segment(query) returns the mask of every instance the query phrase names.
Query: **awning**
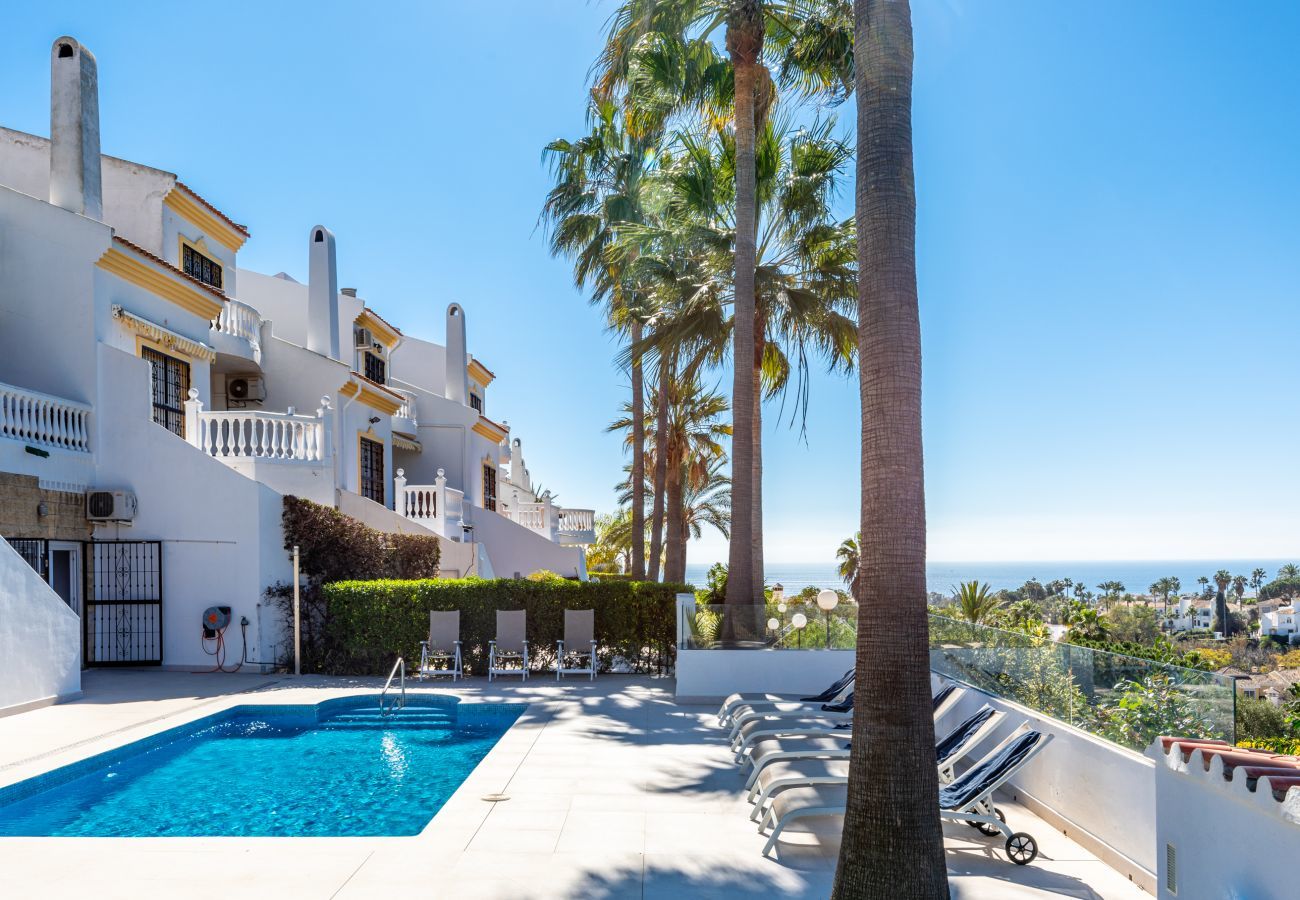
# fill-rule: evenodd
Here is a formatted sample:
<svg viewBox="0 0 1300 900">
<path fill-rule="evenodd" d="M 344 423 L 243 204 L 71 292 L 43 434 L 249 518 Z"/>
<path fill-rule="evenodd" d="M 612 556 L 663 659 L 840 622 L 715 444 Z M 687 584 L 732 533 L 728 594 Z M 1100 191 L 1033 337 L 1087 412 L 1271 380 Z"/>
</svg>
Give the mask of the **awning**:
<svg viewBox="0 0 1300 900">
<path fill-rule="evenodd" d="M 111 314 L 132 330 L 160 344 L 192 358 L 212 364 L 216 357 L 215 349 L 206 344 L 193 340 L 146 319 L 129 312 L 119 305 L 113 305 Z"/>
<path fill-rule="evenodd" d="M 419 453 L 422 452 L 422 447 L 419 441 L 407 438 L 396 433 L 392 433 L 392 440 L 395 449 L 400 449 Z"/>
</svg>

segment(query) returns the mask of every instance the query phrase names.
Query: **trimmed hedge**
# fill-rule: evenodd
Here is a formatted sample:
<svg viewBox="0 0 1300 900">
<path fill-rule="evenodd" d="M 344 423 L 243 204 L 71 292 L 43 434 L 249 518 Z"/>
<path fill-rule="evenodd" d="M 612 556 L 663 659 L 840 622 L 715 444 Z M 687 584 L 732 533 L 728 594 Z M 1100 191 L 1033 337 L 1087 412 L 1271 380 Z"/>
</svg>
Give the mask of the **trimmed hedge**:
<svg viewBox="0 0 1300 900">
<path fill-rule="evenodd" d="M 593 572 L 589 571 L 588 576 L 591 581 L 608 582 L 633 581 L 631 573 Z"/>
<path fill-rule="evenodd" d="M 464 665 L 467 672 L 485 673 L 489 641 L 495 636 L 495 611 L 526 609 L 531 668 L 539 671 L 553 666 L 557 640 L 563 637 L 563 609 L 594 609 L 600 669 L 607 671 L 616 657 L 634 671 L 665 673 L 675 662 L 675 594 L 694 590 L 687 585 L 619 581 L 597 582 L 470 579 L 347 581 L 325 585 L 325 654 L 315 665 L 332 674 L 381 674 L 387 672 L 397 654 L 418 663 L 421 641 L 427 637 L 430 610 L 460 610 Z"/>
</svg>

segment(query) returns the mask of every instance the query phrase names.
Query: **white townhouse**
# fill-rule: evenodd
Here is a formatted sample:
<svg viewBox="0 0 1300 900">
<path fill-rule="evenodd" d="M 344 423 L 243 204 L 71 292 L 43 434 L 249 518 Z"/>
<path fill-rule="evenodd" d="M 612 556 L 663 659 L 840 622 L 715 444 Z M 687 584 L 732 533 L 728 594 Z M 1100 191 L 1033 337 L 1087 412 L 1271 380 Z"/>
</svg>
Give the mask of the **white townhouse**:
<svg viewBox="0 0 1300 900">
<path fill-rule="evenodd" d="M 1207 630 L 1213 627 L 1213 604 L 1207 605 L 1203 597 L 1197 595 L 1189 597 L 1181 595 L 1178 599 L 1177 612 L 1168 619 L 1166 624 L 1167 630 L 1176 633 L 1198 630 Z"/>
<path fill-rule="evenodd" d="M 592 510 L 563 509 L 532 491 L 519 440 L 487 413 L 492 371 L 467 352 L 466 313 L 458 303 L 448 305 L 445 346 L 406 335 L 338 281 L 336 238 L 322 225 L 307 231 L 308 283 L 239 269 L 237 255 L 250 233 L 170 172 L 100 154 L 96 61 L 74 38 L 57 39 L 51 50 L 51 138 L 0 128 L 0 538 L 0 589 L 7 603 L 0 619 L 0 710 L 77 691 L 81 665 L 212 666 L 201 640 L 201 615 L 210 605 L 231 607 L 227 666 L 237 660 L 270 661 L 285 650 L 280 615 L 263 600 L 266 587 L 292 578 L 280 522 L 283 495 L 293 494 L 329 505 L 382 530 L 437 534 L 441 542 L 444 574 L 519 577 L 543 568 L 585 579 L 583 545 L 594 541 Z"/>
<path fill-rule="evenodd" d="M 1289 603 L 1260 614 L 1260 637 L 1269 636 L 1284 638 L 1294 642 L 1294 636 L 1300 631 L 1294 606 Z"/>
</svg>

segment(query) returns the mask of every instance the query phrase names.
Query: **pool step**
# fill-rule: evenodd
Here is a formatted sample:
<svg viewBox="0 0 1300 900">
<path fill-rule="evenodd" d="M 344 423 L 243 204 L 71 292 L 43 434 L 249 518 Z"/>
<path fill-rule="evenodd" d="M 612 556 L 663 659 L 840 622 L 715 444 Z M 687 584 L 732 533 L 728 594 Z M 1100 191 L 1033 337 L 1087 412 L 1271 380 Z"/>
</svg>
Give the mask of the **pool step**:
<svg viewBox="0 0 1300 900">
<path fill-rule="evenodd" d="M 385 715 L 376 708 L 352 710 L 334 715 L 322 721 L 322 727 L 329 728 L 354 730 L 354 729 L 442 727 L 449 727 L 454 725 L 456 721 L 452 711 L 440 708 L 420 707 L 405 707 Z"/>
</svg>

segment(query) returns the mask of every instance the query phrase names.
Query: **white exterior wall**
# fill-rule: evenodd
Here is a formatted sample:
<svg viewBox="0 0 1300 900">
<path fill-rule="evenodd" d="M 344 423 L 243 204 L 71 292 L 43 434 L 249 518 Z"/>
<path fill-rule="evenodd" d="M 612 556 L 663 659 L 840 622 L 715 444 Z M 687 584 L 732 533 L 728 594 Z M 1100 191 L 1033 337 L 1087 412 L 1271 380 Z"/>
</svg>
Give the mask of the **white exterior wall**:
<svg viewBox="0 0 1300 900">
<path fill-rule="evenodd" d="M 81 642 L 79 618 L 11 546 L 0 539 L 0 596 L 4 602 L 0 627 L 0 715 L 57 699 L 68 699 L 80 693 Z"/>
<path fill-rule="evenodd" d="M 1300 844 L 1300 788 L 1291 788 L 1283 802 L 1276 801 L 1262 778 L 1252 793 L 1244 775 L 1235 773 L 1230 781 L 1224 778 L 1222 762 L 1215 756 L 1206 772 L 1200 751 L 1193 752 L 1189 761 L 1183 764 L 1180 751 L 1165 755 L 1158 741 L 1147 752 L 1155 766 L 1156 854 L 1159 861 L 1158 898 L 1289 898 L 1297 895 L 1294 865 Z M 1172 846 L 1175 859 L 1178 893 L 1169 890 L 1168 850 Z"/>
<path fill-rule="evenodd" d="M 195 225 L 181 217 L 170 207 L 160 206 L 161 233 L 158 250 L 147 249 L 178 268 L 183 268 L 180 238 L 184 237 L 205 255 L 222 265 L 222 289 L 229 297 L 238 297 L 236 253 Z M 124 231 L 120 231 L 124 237 L 130 238 Z"/>
<path fill-rule="evenodd" d="M 467 503 L 465 509 L 466 517 L 474 527 L 473 534 L 475 540 L 486 548 L 491 567 L 497 578 L 512 578 L 517 573 L 524 576 L 542 570 L 548 570 L 566 577 L 576 577 L 586 580 L 585 558 L 581 549 L 557 544 L 493 512 Z"/>
</svg>

